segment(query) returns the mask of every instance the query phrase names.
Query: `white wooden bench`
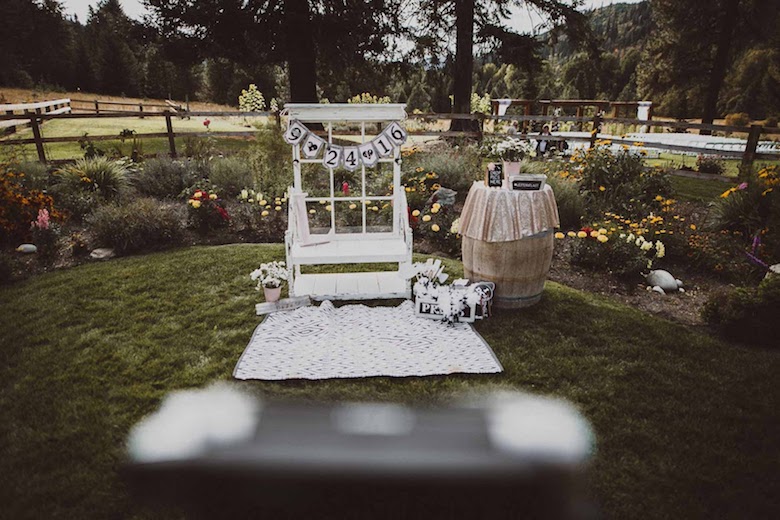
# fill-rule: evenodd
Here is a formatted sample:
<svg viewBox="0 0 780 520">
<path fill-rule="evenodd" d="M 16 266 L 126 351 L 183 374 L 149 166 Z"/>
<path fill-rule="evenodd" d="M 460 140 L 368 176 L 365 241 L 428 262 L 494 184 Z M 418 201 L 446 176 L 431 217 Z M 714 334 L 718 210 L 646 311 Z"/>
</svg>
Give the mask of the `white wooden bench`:
<svg viewBox="0 0 780 520">
<path fill-rule="evenodd" d="M 320 158 L 309 159 L 303 158 L 298 144 L 293 146 L 294 183 L 290 190 L 289 223 L 285 238 L 287 264 L 292 270 L 290 285 L 290 296 L 306 295 L 318 300 L 352 300 L 412 297 L 410 282 L 400 277 L 398 270 L 337 273 L 304 273 L 300 266 L 354 264 L 372 264 L 393 263 L 401 266 L 412 261 L 412 233 L 409 225 L 406 197 L 400 181 L 400 147 L 395 146 L 391 157 L 380 159 L 380 164 L 393 165 L 392 195 L 371 195 L 366 193 L 366 165 L 359 166 L 360 186 L 349 196 L 336 196 L 338 189 L 333 175 L 336 169 L 328 168 L 329 184 L 329 196 L 309 197 L 302 182 L 301 164 L 322 162 Z M 399 121 L 405 119 L 405 105 L 286 104 L 285 109 L 288 116 L 303 123 L 323 123 L 327 130 L 327 143 L 333 143 L 334 123 L 344 122 L 359 125 L 361 132 L 359 143 L 370 141 L 366 124 Z M 327 234 L 310 234 L 306 204 L 325 200 L 329 204 L 330 226 Z M 392 222 L 387 232 L 373 232 L 367 224 L 367 203 L 372 204 L 383 203 L 392 205 Z M 339 204 L 354 203 L 361 213 L 361 224 L 356 228 L 337 228 Z"/>
</svg>

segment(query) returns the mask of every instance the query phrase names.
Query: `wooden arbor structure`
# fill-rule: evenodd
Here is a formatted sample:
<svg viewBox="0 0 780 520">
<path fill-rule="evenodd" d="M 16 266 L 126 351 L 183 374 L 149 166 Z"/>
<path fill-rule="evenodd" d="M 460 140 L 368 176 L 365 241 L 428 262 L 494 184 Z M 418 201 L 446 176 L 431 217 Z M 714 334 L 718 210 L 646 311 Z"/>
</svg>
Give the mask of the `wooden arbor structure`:
<svg viewBox="0 0 780 520">
<path fill-rule="evenodd" d="M 400 145 L 393 143 L 389 156 L 379 158 L 373 168 L 361 163 L 352 175 L 349 190 L 342 190 L 336 175 L 344 172 L 341 168 L 325 167 L 321 158 L 306 158 L 301 152 L 301 144 L 292 145 L 293 169 L 293 185 L 290 189 L 289 222 L 285 238 L 287 264 L 293 273 L 289 283 L 291 296 L 310 295 L 313 299 L 350 300 L 411 297 L 411 283 L 399 275 L 400 268 L 412 260 L 412 238 L 405 191 L 401 185 L 401 160 Z M 343 145 L 346 138 L 353 145 L 369 143 L 372 137 L 381 135 L 382 127 L 406 119 L 405 104 L 286 104 L 285 109 L 290 121 L 297 120 L 326 140 L 325 154 L 335 139 Z M 334 273 L 304 273 L 301 267 L 326 264 L 373 264 L 398 263 L 398 271 L 385 271 Z M 314 219 L 310 228 L 310 215 L 322 214 L 324 209 L 328 219 L 327 223 Z M 321 181 L 324 175 L 327 179 L 327 188 L 315 187 L 312 178 Z M 313 165 L 315 172 L 303 171 L 307 165 Z M 359 134 L 348 131 L 355 127 L 359 127 Z M 324 128 L 324 132 L 313 130 L 320 125 Z M 347 132 L 338 134 L 345 127 Z"/>
</svg>

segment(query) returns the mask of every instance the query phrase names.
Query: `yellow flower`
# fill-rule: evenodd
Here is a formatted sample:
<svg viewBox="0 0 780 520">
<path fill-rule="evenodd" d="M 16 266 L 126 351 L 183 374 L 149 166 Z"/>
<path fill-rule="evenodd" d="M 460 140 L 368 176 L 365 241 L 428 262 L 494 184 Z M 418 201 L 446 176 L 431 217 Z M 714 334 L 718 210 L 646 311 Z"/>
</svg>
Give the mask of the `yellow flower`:
<svg viewBox="0 0 780 520">
<path fill-rule="evenodd" d="M 282 207 L 281 209 L 281 206 L 275 206 L 275 211 L 281 211 Z"/>
<path fill-rule="evenodd" d="M 331 205 L 326 205 L 325 208 L 326 211 L 331 211 L 332 207 L 331 209 Z"/>
<path fill-rule="evenodd" d="M 261 212 L 261 216 L 265 217 L 269 215 L 269 212 L 266 210 L 265 210 Z"/>
<path fill-rule="evenodd" d="M 315 214 L 316 212 L 316 210 L 314 209 L 310 209 L 309 212 L 311 214 Z"/>
<path fill-rule="evenodd" d="M 440 228 L 439 225 L 435 224 L 434 223 L 431 227 L 432 231 L 437 232 L 441 229 Z"/>
<path fill-rule="evenodd" d="M 604 228 L 600 228 L 598 231 L 599 234 L 603 234 L 602 235 L 607 233 L 607 230 Z"/>
<path fill-rule="evenodd" d="M 599 236 L 599 232 L 594 230 L 590 232 L 590 237 L 595 238 Z"/>
<path fill-rule="evenodd" d="M 567 236 L 571 237 L 575 237 L 577 234 L 573 231 L 568 231 L 567 234 Z"/>
<path fill-rule="evenodd" d="M 323 205 L 327 204 L 327 200 L 323 199 L 321 199 L 320 201 L 319 199 L 319 204 Z"/>
<path fill-rule="evenodd" d="M 587 237 L 587 233 L 584 231 L 581 231 L 577 232 L 577 237 L 580 238 L 585 238 Z"/>
<path fill-rule="evenodd" d="M 349 205 L 349 209 L 356 209 L 357 205 L 353 203 Z"/>
<path fill-rule="evenodd" d="M 607 189 L 603 186 L 599 186 L 599 191 L 603 192 Z"/>
<path fill-rule="evenodd" d="M 200 199 L 202 197 L 203 193 L 199 190 L 194 193 L 194 198 L 196 199 Z"/>
<path fill-rule="evenodd" d="M 367 206 L 371 204 L 371 201 L 367 200 L 366 199 L 363 203 Z"/>
<path fill-rule="evenodd" d="M 695 224 L 691 224 L 690 227 L 691 230 L 695 231 L 697 228 Z"/>
<path fill-rule="evenodd" d="M 211 200 L 215 200 L 217 199 L 217 195 L 212 193 L 212 195 L 211 193 L 209 197 Z"/>
<path fill-rule="evenodd" d="M 405 187 L 405 191 L 407 192 L 411 192 L 411 188 L 407 187 Z"/>
<path fill-rule="evenodd" d="M 556 239 L 561 239 L 565 238 L 565 235 L 561 232 L 556 232 L 554 236 L 555 236 Z"/>
<path fill-rule="evenodd" d="M 435 204 L 431 209 L 431 213 L 438 213 L 439 209 Z"/>
<path fill-rule="evenodd" d="M 199 208 L 201 205 L 201 201 L 199 200 L 193 200 L 191 201 L 193 208 Z"/>
<path fill-rule="evenodd" d="M 600 234 L 597 236 L 597 240 L 602 243 L 604 243 L 608 241 L 609 239 L 606 235 Z"/>
<path fill-rule="evenodd" d="M 773 191 L 773 188 L 770 187 L 762 192 L 762 196 L 764 196 Z"/>
<path fill-rule="evenodd" d="M 379 210 L 378 206 L 375 205 L 370 208 L 370 209 L 375 212 Z"/>
<path fill-rule="evenodd" d="M 420 215 L 420 211 L 418 210 L 414 210 L 412 213 L 412 214 L 414 217 L 418 217 Z"/>
<path fill-rule="evenodd" d="M 431 216 L 429 215 L 424 215 L 422 218 L 423 221 L 426 222 L 430 221 L 431 220 Z"/>
<path fill-rule="evenodd" d="M 441 187 L 439 183 L 435 183 L 431 186 L 431 190 L 434 191 L 436 191 L 440 189 Z"/>
</svg>

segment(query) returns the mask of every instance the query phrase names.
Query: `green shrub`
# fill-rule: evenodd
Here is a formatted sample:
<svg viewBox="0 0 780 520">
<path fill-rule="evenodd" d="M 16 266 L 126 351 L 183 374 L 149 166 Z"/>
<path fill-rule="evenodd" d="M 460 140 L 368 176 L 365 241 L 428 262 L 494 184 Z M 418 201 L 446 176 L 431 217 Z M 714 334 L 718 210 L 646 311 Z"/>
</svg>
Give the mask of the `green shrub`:
<svg viewBox="0 0 780 520">
<path fill-rule="evenodd" d="M 284 235 L 287 228 L 287 209 L 286 204 L 277 199 L 271 207 L 267 208 L 256 203 L 242 202 L 229 207 L 231 217 L 230 226 L 236 231 L 247 241 L 277 243 L 284 241 Z"/>
<path fill-rule="evenodd" d="M 575 229 L 580 227 L 582 219 L 585 215 L 585 201 L 579 190 L 579 184 L 575 179 L 569 178 L 565 178 L 556 174 L 552 174 L 547 176 L 547 182 L 553 190 L 559 213 L 560 224 L 563 229 Z"/>
<path fill-rule="evenodd" d="M 183 218 L 180 206 L 148 198 L 139 198 L 130 201 L 107 204 L 98 208 L 86 219 L 100 246 L 113 247 L 119 254 L 155 249 L 177 243 L 182 239 Z"/>
<path fill-rule="evenodd" d="M 403 161 L 404 178 L 421 173 L 432 173 L 436 175 L 436 183 L 461 193 L 467 193 L 474 181 L 484 176 L 481 163 L 481 156 L 475 147 L 468 146 L 457 148 L 448 148 L 431 152 L 418 152 L 411 155 Z"/>
<path fill-rule="evenodd" d="M 243 89 L 238 99 L 239 109 L 245 112 L 260 112 L 265 111 L 266 106 L 264 97 L 255 84 L 250 84 L 248 89 Z"/>
<path fill-rule="evenodd" d="M 605 271 L 623 280 L 630 281 L 637 278 L 643 272 L 649 271 L 654 260 L 665 256 L 665 249 L 655 242 L 645 241 L 643 237 L 624 233 L 616 234 L 601 233 L 589 227 L 584 227 L 581 231 L 579 237 L 570 239 L 575 241 L 572 250 L 572 263 L 584 267 L 597 271 Z"/>
<path fill-rule="evenodd" d="M 79 159 L 79 160 L 58 170 L 54 174 L 54 183 L 50 190 L 55 199 L 57 206 L 65 210 L 76 220 L 80 220 L 103 202 L 117 199 L 128 189 L 130 172 L 124 160 L 114 161 L 102 156 Z"/>
<path fill-rule="evenodd" d="M 225 158 L 216 158 L 210 161 L 210 169 L 209 178 L 220 194 L 226 197 L 236 197 L 243 188 L 254 187 L 254 178 L 252 170 L 248 160 L 243 157 L 227 157 Z"/>
<path fill-rule="evenodd" d="M 178 198 L 184 190 L 195 183 L 204 172 L 200 162 L 193 160 L 175 160 L 164 156 L 157 158 L 149 159 L 144 162 L 141 167 L 130 175 L 130 184 L 140 193 L 144 195 L 159 198 Z"/>
<path fill-rule="evenodd" d="M 22 185 L 31 190 L 46 191 L 49 187 L 51 183 L 51 177 L 49 168 L 46 164 L 38 162 L 21 162 L 16 169 L 25 176 L 21 180 Z"/>
<path fill-rule="evenodd" d="M 269 196 L 282 196 L 292 184 L 292 155 L 290 146 L 283 139 L 281 130 L 276 125 L 271 123 L 264 126 L 259 129 L 255 142 L 249 151 L 249 163 L 254 175 L 254 187 Z"/>
<path fill-rule="evenodd" d="M 749 125 L 751 120 L 749 114 L 743 112 L 739 113 L 732 113 L 725 116 L 725 124 L 728 126 L 735 126 L 744 127 Z"/>
<path fill-rule="evenodd" d="M 718 291 L 706 302 L 702 312 L 702 317 L 725 337 L 731 340 L 752 344 L 777 347 L 776 329 L 777 311 L 780 306 L 780 275 L 771 275 L 762 281 L 757 288 L 741 288 Z"/>
<path fill-rule="evenodd" d="M 697 172 L 704 173 L 722 175 L 725 170 L 725 164 L 723 161 L 716 157 L 699 154 L 697 158 Z"/>
<path fill-rule="evenodd" d="M 615 153 L 605 146 L 598 144 L 585 151 L 576 151 L 572 157 L 571 171 L 566 173 L 580 179 L 580 188 L 585 197 L 586 206 L 593 215 L 610 211 L 630 216 L 639 216 L 660 211 L 662 207 L 660 201 L 672 195 L 671 184 L 665 172 L 659 168 L 645 169 L 643 155 L 623 149 Z"/>
</svg>

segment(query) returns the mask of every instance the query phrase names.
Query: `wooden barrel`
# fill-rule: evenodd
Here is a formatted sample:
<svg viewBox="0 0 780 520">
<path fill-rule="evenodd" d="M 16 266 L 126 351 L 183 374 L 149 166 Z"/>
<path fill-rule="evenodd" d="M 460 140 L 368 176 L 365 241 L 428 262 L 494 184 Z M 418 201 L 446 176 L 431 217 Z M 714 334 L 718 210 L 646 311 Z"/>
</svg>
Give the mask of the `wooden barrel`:
<svg viewBox="0 0 780 520">
<path fill-rule="evenodd" d="M 462 252 L 464 271 L 464 277 L 472 281 L 492 281 L 497 285 L 492 304 L 499 308 L 520 308 L 530 306 L 539 302 L 551 264 L 554 241 L 552 231 L 546 231 L 520 240 L 501 242 L 488 242 L 463 236 L 462 245 Z"/>
</svg>

